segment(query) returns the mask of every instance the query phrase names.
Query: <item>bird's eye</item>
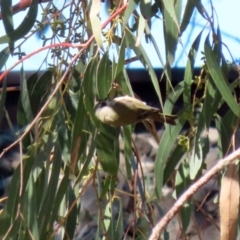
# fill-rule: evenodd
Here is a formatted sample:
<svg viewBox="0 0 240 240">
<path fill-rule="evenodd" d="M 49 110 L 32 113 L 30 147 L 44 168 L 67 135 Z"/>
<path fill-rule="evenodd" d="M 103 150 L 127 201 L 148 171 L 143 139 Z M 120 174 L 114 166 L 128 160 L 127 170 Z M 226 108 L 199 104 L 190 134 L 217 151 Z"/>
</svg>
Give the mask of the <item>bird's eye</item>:
<svg viewBox="0 0 240 240">
<path fill-rule="evenodd" d="M 102 107 L 106 106 L 107 105 L 106 101 L 100 100 L 99 102 L 99 106 Z"/>
</svg>

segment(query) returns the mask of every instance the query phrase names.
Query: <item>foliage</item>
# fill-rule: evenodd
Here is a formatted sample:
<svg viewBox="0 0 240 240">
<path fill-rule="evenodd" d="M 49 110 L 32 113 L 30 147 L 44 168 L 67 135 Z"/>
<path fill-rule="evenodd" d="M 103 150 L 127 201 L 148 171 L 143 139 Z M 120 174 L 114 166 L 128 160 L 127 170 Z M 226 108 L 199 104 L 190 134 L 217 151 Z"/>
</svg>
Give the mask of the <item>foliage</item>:
<svg viewBox="0 0 240 240">
<path fill-rule="evenodd" d="M 21 78 L 20 95 L 17 116 L 19 127 L 29 126 L 19 133 L 19 142 L 23 149 L 23 161 L 14 173 L 6 206 L 0 214 L 0 235 L 6 239 L 53 239 L 57 232 L 62 239 L 73 239 L 76 227 L 80 220 L 78 214 L 81 208 L 81 198 L 87 186 L 93 186 L 98 196 L 98 225 L 95 231 L 98 239 L 122 239 L 125 233 L 131 231 L 135 239 L 147 239 L 162 211 L 154 212 L 153 207 L 161 198 L 163 185 L 171 178 L 177 197 L 193 182 L 197 180 L 205 167 L 204 160 L 209 150 L 209 136 L 201 137 L 203 130 L 207 130 L 214 121 L 219 132 L 218 149 L 220 158 L 226 155 L 235 147 L 232 140 L 238 126 L 239 109 L 237 93 L 239 86 L 239 78 L 229 83 L 226 77 L 230 67 L 222 53 L 221 33 L 218 26 L 213 26 L 214 15 L 210 16 L 200 1 L 190 0 L 184 6 L 182 0 L 130 1 L 124 5 L 117 1 L 108 1 L 105 6 L 108 10 L 108 20 L 102 25 L 98 14 L 103 7 L 100 1 L 66 1 L 60 10 L 50 1 L 41 8 L 37 0 L 33 0 L 28 10 L 28 18 L 14 29 L 11 1 L 1 1 L 2 20 L 7 34 L 0 37 L 0 43 L 9 43 L 0 53 L 0 68 L 3 68 L 11 52 L 19 55 L 21 63 L 30 56 L 48 48 L 45 60 L 49 67 L 42 73 L 36 72 L 26 80 L 23 64 L 20 74 Z M 125 126 L 120 130 L 100 123 L 93 113 L 96 100 L 107 98 L 113 83 L 119 86 L 117 94 L 134 95 L 124 64 L 139 59 L 148 72 L 164 113 L 171 113 L 177 101 L 182 97 L 185 107 L 177 113 L 179 119 L 176 126 L 165 125 L 165 129 L 161 139 L 155 161 L 155 190 L 149 197 L 144 178 L 140 178 L 141 174 L 141 163 L 135 146 L 131 137 L 134 130 L 133 126 Z M 196 9 L 211 26 L 207 31 L 203 29 L 192 43 L 185 69 L 184 79 L 179 79 L 178 85 L 173 87 L 171 83 L 171 67 L 174 61 L 179 40 L 188 26 L 193 13 Z M 125 227 L 122 201 L 116 189 L 120 173 L 126 180 L 132 180 L 133 216 Z M 167 99 L 163 102 L 157 77 L 148 54 L 142 45 L 143 37 L 152 44 L 153 49 L 162 63 L 167 83 L 166 87 Z M 164 25 L 165 52 L 166 58 L 162 57 L 151 31 L 151 22 L 154 18 Z M 25 53 L 17 53 L 17 49 L 36 33 L 40 35 L 43 47 L 25 58 Z M 201 41 L 204 42 L 203 64 L 200 76 L 193 76 L 194 65 Z M 180 216 L 182 220 L 182 233 L 184 236 L 191 214 L 191 207 L 181 209 Z M 125 171 L 121 173 L 119 169 L 120 154 L 119 139 L 120 135 L 124 142 Z M 4 80 L 0 102 L 0 121 L 5 114 L 4 105 L 7 88 Z M 228 111 L 224 116 L 219 116 L 219 111 L 226 104 Z M 128 59 L 127 54 L 130 50 L 137 57 Z M 41 11 L 42 19 L 37 21 L 37 10 Z M 5 71 L 0 78 L 3 81 L 9 71 Z M 189 124 L 188 130 L 184 131 L 185 123 Z M 46 31 L 51 33 L 51 37 L 46 37 Z M 210 32 L 204 37 L 203 31 Z M 154 128 L 149 130 L 154 134 Z M 117 213 L 112 210 L 118 208 Z M 185 160 L 181 161 L 184 154 Z"/>
</svg>

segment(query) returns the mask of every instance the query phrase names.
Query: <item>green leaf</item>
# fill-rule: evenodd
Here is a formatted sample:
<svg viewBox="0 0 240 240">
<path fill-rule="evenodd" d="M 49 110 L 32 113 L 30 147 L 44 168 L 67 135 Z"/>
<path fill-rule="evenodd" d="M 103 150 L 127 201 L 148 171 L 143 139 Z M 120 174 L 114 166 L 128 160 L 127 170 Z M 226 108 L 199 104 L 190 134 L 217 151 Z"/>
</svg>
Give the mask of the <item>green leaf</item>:
<svg viewBox="0 0 240 240">
<path fill-rule="evenodd" d="M 95 57 L 91 59 L 86 68 L 84 75 L 83 83 L 84 101 L 86 110 L 88 111 L 91 117 L 94 122 L 97 122 L 94 111 L 94 105 L 96 89 L 96 71 L 95 71 L 97 68 L 97 58 Z"/>
<path fill-rule="evenodd" d="M 178 35 L 179 29 L 177 20 L 173 3 L 173 0 L 164 0 L 164 6 L 165 4 L 164 13 L 164 32 L 166 51 L 166 57 L 167 61 L 171 66 L 173 63 L 175 58 L 175 54 L 178 42 Z"/>
<path fill-rule="evenodd" d="M 118 76 L 118 81 L 121 87 L 121 89 L 123 93 L 123 94 L 131 96 L 135 96 L 134 95 L 131 85 L 129 77 L 125 68 L 123 68 L 123 70 Z"/>
<path fill-rule="evenodd" d="M 47 70 L 49 71 L 44 72 L 41 76 L 38 76 L 39 73 L 37 72 L 30 76 L 27 81 L 27 86 L 29 93 L 30 102 L 33 115 L 36 115 L 46 101 L 48 97 L 50 87 L 52 83 L 53 71 Z"/>
<path fill-rule="evenodd" d="M 114 235 L 113 230 L 111 227 L 113 226 L 112 221 L 113 221 L 112 214 L 112 209 L 111 202 L 109 202 L 106 206 L 104 216 L 104 225 L 107 232 L 110 233 L 111 239 L 114 239 L 113 236 Z"/>
<path fill-rule="evenodd" d="M 109 52 L 105 52 L 98 65 L 97 70 L 97 84 L 98 96 L 100 100 L 106 99 L 108 96 L 109 90 L 111 89 L 112 85 L 112 63 L 109 58 Z"/>
<path fill-rule="evenodd" d="M 176 190 L 177 198 L 188 188 L 191 183 L 189 176 L 191 169 L 190 171 L 189 166 L 186 160 L 182 162 L 177 172 L 176 177 Z M 184 204 L 183 208 L 181 208 L 180 212 L 182 223 L 183 232 L 185 232 L 189 224 L 191 216 L 192 209 L 191 204 L 187 203 L 185 204 Z"/>
<path fill-rule="evenodd" d="M 3 49 L 0 53 L 0 70 L 2 70 L 2 69 L 6 63 L 9 57 L 10 52 L 9 47 L 7 47 Z"/>
<path fill-rule="evenodd" d="M 1 7 L 2 18 L 4 27 L 7 34 L 13 31 L 14 31 L 13 21 L 12 14 L 12 1 L 10 0 L 8 1 L 0 1 Z M 14 48 L 14 44 L 13 42 L 9 42 L 9 49 L 12 51 Z"/>
<path fill-rule="evenodd" d="M 203 156 L 201 144 L 197 141 L 199 140 L 197 138 L 196 141 L 197 149 L 195 146 L 194 148 L 192 151 L 191 157 L 189 161 L 190 167 L 190 178 L 191 180 L 195 180 L 196 177 L 199 173 L 202 167 L 203 161 L 204 161 Z"/>
<path fill-rule="evenodd" d="M 159 145 L 158 151 L 155 160 L 155 167 L 156 189 L 156 194 L 159 200 L 161 197 L 162 189 L 163 185 L 164 169 L 173 147 L 177 138 L 185 123 L 185 120 L 180 118 L 179 121 L 176 126 L 170 126 L 166 124 L 166 129 L 164 132 L 160 142 Z M 169 95 L 164 107 L 164 113 L 171 113 L 173 106 L 183 92 L 183 82 L 180 82 L 175 88 Z"/>
<path fill-rule="evenodd" d="M 175 8 L 174 6 L 175 2 L 174 0 L 163 0 L 164 8 L 169 14 L 169 15 L 175 24 L 177 27 L 178 25 L 178 20 L 176 15 Z M 164 14 L 166 13 L 164 10 Z"/>
<path fill-rule="evenodd" d="M 1 6 L 1 11 L 3 23 L 6 33 L 8 33 L 14 30 L 12 14 L 12 0 L 7 0 L 9 1 L 2 1 L 0 2 Z"/>
<path fill-rule="evenodd" d="M 207 36 L 205 43 L 204 48 L 206 59 L 207 66 L 211 76 L 216 86 L 224 99 L 235 115 L 239 117 L 240 115 L 240 109 L 238 105 L 233 96 L 228 84 L 227 85 L 226 80 L 219 65 L 215 55 L 213 51 L 211 49 L 209 41 L 209 36 Z"/>
<path fill-rule="evenodd" d="M 186 203 L 181 207 L 180 212 L 182 227 L 182 232 L 185 233 L 189 225 L 191 218 L 191 217 L 193 210 L 193 204 L 191 203 Z"/>
<path fill-rule="evenodd" d="M 99 186 L 100 191 L 98 192 L 100 192 L 99 197 L 100 201 L 101 201 L 105 198 L 107 193 L 110 192 L 111 192 L 112 188 L 111 190 L 111 186 L 115 184 L 115 181 L 113 184 L 114 178 L 110 175 L 108 175 L 103 182 L 100 183 Z"/>
<path fill-rule="evenodd" d="M 115 81 L 117 81 L 117 78 L 119 74 L 123 71 L 125 64 L 125 51 L 126 47 L 125 38 L 125 33 L 124 35 L 121 42 L 119 54 L 117 62 L 117 64 L 116 68 L 114 72 L 113 79 Z"/>
<path fill-rule="evenodd" d="M 15 171 L 13 175 L 13 176 L 9 190 L 8 199 L 7 203 L 5 208 L 9 215 L 10 213 L 11 217 L 13 217 L 15 216 L 17 208 L 17 203 L 19 199 L 19 194 L 20 180 L 19 182 L 20 176 L 20 168 L 18 167 Z"/>
<path fill-rule="evenodd" d="M 146 24 L 146 21 L 142 15 L 140 13 L 139 17 L 138 26 L 137 37 L 135 45 L 137 47 L 140 45 L 142 38 L 145 28 Z"/>
<path fill-rule="evenodd" d="M 40 239 L 46 239 L 45 236 L 47 229 L 48 225 L 53 225 L 53 222 L 50 222 L 51 218 L 52 210 L 52 208 L 54 204 L 54 200 L 56 195 L 59 178 L 60 171 L 62 163 L 62 162 L 58 160 L 61 160 L 61 150 L 60 146 L 58 142 L 56 142 L 54 148 L 54 156 L 53 161 L 50 179 L 48 183 L 48 186 L 46 192 L 45 198 L 42 204 L 39 216 L 40 231 L 41 237 Z M 48 178 L 48 173 L 47 176 Z"/>
<path fill-rule="evenodd" d="M 218 131 L 219 136 L 218 141 L 218 153 L 220 158 L 222 158 L 228 154 L 229 153 L 229 149 L 232 139 L 233 134 L 236 129 L 239 119 L 233 112 L 229 110 L 226 115 L 222 118 L 219 116 L 217 117 L 216 122 L 216 127 Z"/>
<path fill-rule="evenodd" d="M 178 144 L 172 153 L 165 167 L 164 172 L 163 181 L 163 185 L 165 185 L 171 176 L 171 175 L 175 170 L 177 166 L 182 159 L 183 156 L 186 152 L 186 148 L 183 146 L 179 145 Z"/>
<path fill-rule="evenodd" d="M 105 209 L 104 218 L 104 225 L 110 239 L 114 239 L 118 240 L 122 239 L 123 235 L 123 211 L 121 202 L 116 198 L 115 198 L 107 204 Z M 118 209 L 118 213 L 120 213 L 115 216 L 115 211 L 112 209 Z"/>
<path fill-rule="evenodd" d="M 180 119 L 176 126 L 171 127 L 167 127 L 161 139 L 158 150 L 155 160 L 155 165 L 154 172 L 155 170 L 156 188 L 156 193 L 159 200 L 161 199 L 162 190 L 163 184 L 163 179 L 165 166 L 172 150 L 175 144 L 175 140 L 176 140 L 183 127 L 185 120 Z"/>
<path fill-rule="evenodd" d="M 151 0 L 140 0 L 140 10 L 143 18 L 148 20 L 149 19 L 152 17 L 151 6 Z"/>
<path fill-rule="evenodd" d="M 97 58 L 95 57 L 90 60 L 90 61 L 85 71 L 83 83 L 84 100 L 86 111 L 89 113 L 92 120 L 95 126 L 103 133 L 114 139 L 115 137 L 114 133 L 113 128 L 107 125 L 102 123 L 96 118 L 94 109 L 96 92 L 96 76 L 97 62 Z"/>
<path fill-rule="evenodd" d="M 125 29 L 125 27 L 127 24 L 130 17 L 135 9 L 137 4 L 136 5 L 136 1 L 132 0 L 129 0 L 129 3 L 124 13 L 123 22 L 123 29 Z"/>
<path fill-rule="evenodd" d="M 119 153 L 117 147 L 118 141 L 119 129 L 115 129 L 116 138 L 114 140 L 111 138 L 102 133 L 99 133 L 96 138 L 96 146 L 98 158 L 104 171 L 110 174 L 115 175 L 117 174 L 119 166 Z"/>
<path fill-rule="evenodd" d="M 196 57 L 198 52 L 200 42 L 203 30 L 198 35 L 196 39 L 194 41 L 189 52 L 188 57 L 186 68 L 184 74 L 184 87 L 183 98 L 186 109 L 187 108 L 190 106 L 191 106 L 191 90 L 193 74 L 193 70 L 195 62 Z"/>
<path fill-rule="evenodd" d="M 80 155 L 82 155 L 86 148 L 89 134 L 85 131 L 87 127 L 87 122 L 89 121 L 89 117 L 85 108 L 83 97 L 83 92 L 81 91 L 79 96 L 78 105 L 77 111 L 75 116 L 73 129 L 71 147 L 71 155 L 70 160 L 71 168 L 74 168 Z"/>
<path fill-rule="evenodd" d="M 183 6 L 185 3 L 185 1 L 183 0 L 177 0 L 179 1 L 175 1 L 175 11 L 178 25 L 180 23 L 181 19 Z"/>
<path fill-rule="evenodd" d="M 87 175 L 88 173 L 87 168 L 88 170 L 89 165 L 92 160 L 92 157 L 96 149 L 96 142 L 97 130 L 95 129 L 94 128 L 91 135 L 91 140 L 89 148 L 87 157 L 84 160 L 83 165 L 81 171 L 78 176 L 75 182 L 75 186 L 78 182 L 80 182 L 84 175 Z"/>
<path fill-rule="evenodd" d="M 160 51 L 157 43 L 151 33 L 149 36 L 149 38 L 153 44 L 153 45 L 158 56 L 160 62 L 163 68 L 164 68 L 164 66 L 164 62 L 162 56 L 161 57 L 161 53 Z M 167 79 L 170 79 L 170 75 L 169 77 L 167 70 L 166 72 L 165 69 L 164 70 L 165 75 L 166 73 Z"/>
<path fill-rule="evenodd" d="M 122 239 L 122 236 L 124 232 L 123 217 L 123 209 L 121 199 L 117 198 L 115 198 L 114 197 L 113 202 L 114 207 L 118 209 L 117 219 L 115 218 L 114 217 L 115 222 L 114 227 L 114 238 L 112 239 L 120 239 L 118 240 Z"/>
<path fill-rule="evenodd" d="M 75 204 L 72 210 L 69 214 L 67 218 L 67 221 L 65 230 L 65 234 L 64 239 L 74 239 L 74 233 L 76 226 L 76 222 L 78 213 L 76 204 Z M 76 199 L 76 197 L 72 188 L 70 184 L 68 190 L 68 209 L 70 209 L 70 208 Z"/>
<path fill-rule="evenodd" d="M 25 74 L 23 68 L 21 68 L 21 72 L 20 77 L 21 75 L 20 82 L 20 87 L 21 93 L 20 97 L 22 106 L 24 111 L 25 116 L 28 123 L 32 121 L 33 117 L 32 113 L 30 100 L 29 98 L 29 94 L 28 90 L 27 85 Z"/>
<path fill-rule="evenodd" d="M 0 218 L 0 226 L 1 224 L 0 233 L 0 237 L 2 238 L 4 234 L 6 234 L 8 231 L 11 224 L 12 218 L 10 214 L 6 211 L 6 207 L 1 211 Z"/>
<path fill-rule="evenodd" d="M 37 16 L 38 8 L 38 0 L 32 0 L 32 3 L 29 8 L 28 12 L 26 16 L 22 22 L 16 29 L 12 31 L 7 33 L 8 34 L 1 37 L 0 38 L 0 43 L 8 43 L 12 41 L 14 42 L 15 41 L 23 37 L 30 31 L 34 24 Z"/>
<path fill-rule="evenodd" d="M 130 159 L 134 158 L 133 157 L 132 148 L 132 137 L 131 139 L 132 133 L 132 126 L 130 125 L 128 125 L 123 127 L 123 133 L 124 139 L 123 137 L 124 143 L 124 152 L 126 168 L 127 175 L 128 179 L 131 179 L 131 168 Z"/>
<path fill-rule="evenodd" d="M 155 90 L 159 99 L 161 106 L 163 106 L 162 98 L 159 87 L 158 79 L 150 61 L 149 56 L 145 51 L 143 47 L 140 44 L 137 48 L 135 45 L 136 39 L 134 35 L 130 32 L 127 28 L 125 33 L 126 35 L 126 44 L 130 46 L 129 47 L 133 49 L 136 54 L 139 58 L 139 59 L 147 70 L 148 71 Z"/>
<path fill-rule="evenodd" d="M 189 26 L 190 20 L 194 11 L 195 6 L 192 0 L 188 0 L 190 1 L 187 1 L 187 3 L 185 7 L 183 16 L 182 21 L 180 27 L 180 35 L 182 35 L 182 34 L 186 29 Z"/>
<path fill-rule="evenodd" d="M 59 185 L 59 186 L 54 203 L 54 204 L 52 212 L 52 218 L 50 222 L 54 222 L 55 219 L 56 221 L 56 217 L 58 214 L 58 210 L 59 212 L 60 205 L 66 195 L 67 189 L 70 184 L 69 174 L 69 170 L 67 167 L 64 173 L 64 176 L 61 181 Z"/>
<path fill-rule="evenodd" d="M 36 203 L 37 202 L 36 197 L 36 190 L 34 181 L 33 176 L 31 173 L 28 179 L 28 182 L 25 193 L 24 210 L 24 216 L 28 226 L 28 231 L 31 232 L 32 235 L 34 239 L 39 239 L 39 232 L 37 218 L 37 212 L 38 214 Z"/>
<path fill-rule="evenodd" d="M 206 128 L 208 129 L 210 125 L 212 119 L 214 115 L 218 109 L 221 101 L 222 100 L 222 96 L 221 95 L 210 76 L 209 82 L 208 82 L 206 91 L 206 95 L 205 100 L 203 104 L 202 109 L 199 114 L 198 120 L 197 131 L 195 138 L 198 139 L 200 138 L 202 131 Z"/>
<path fill-rule="evenodd" d="M 201 16 L 205 19 L 207 19 L 206 12 L 207 12 L 203 4 L 202 5 L 202 1 L 196 0 L 191 0 L 197 9 Z"/>
</svg>

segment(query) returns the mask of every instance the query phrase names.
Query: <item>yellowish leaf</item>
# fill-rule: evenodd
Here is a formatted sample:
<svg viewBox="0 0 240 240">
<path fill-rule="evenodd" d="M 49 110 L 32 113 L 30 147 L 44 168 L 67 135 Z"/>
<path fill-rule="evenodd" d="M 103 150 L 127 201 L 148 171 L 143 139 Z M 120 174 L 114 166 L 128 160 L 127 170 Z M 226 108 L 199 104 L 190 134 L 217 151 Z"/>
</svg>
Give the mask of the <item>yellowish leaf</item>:
<svg viewBox="0 0 240 240">
<path fill-rule="evenodd" d="M 103 50 L 102 32 L 101 31 L 101 22 L 98 15 L 99 15 L 101 8 L 101 0 L 92 0 L 92 3 L 90 11 L 90 20 L 92 27 L 93 34 L 96 41 L 99 47 L 99 48 Z"/>
<path fill-rule="evenodd" d="M 229 165 L 224 176 L 223 177 L 221 186 L 220 199 L 220 206 L 219 204 L 220 212 L 220 216 L 221 236 L 221 240 L 235 240 L 236 233 L 238 221 L 239 209 L 239 182 L 238 171 L 235 163 L 234 163 L 230 165 Z"/>
</svg>

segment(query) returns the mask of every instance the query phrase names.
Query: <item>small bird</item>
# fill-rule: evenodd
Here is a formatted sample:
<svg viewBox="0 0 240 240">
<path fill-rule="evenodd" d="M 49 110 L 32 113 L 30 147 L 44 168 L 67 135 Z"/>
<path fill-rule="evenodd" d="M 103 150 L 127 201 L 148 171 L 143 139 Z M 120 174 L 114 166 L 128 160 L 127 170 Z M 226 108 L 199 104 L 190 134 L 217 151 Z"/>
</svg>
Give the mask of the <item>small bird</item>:
<svg viewBox="0 0 240 240">
<path fill-rule="evenodd" d="M 94 108 L 96 117 L 102 122 L 109 125 L 117 127 L 135 123 L 140 122 L 144 120 L 152 120 L 160 122 L 167 123 L 172 125 L 176 125 L 175 121 L 178 117 L 175 115 L 168 115 L 161 113 L 160 109 L 151 107 L 146 104 L 146 103 L 139 100 L 135 98 L 128 96 L 120 96 L 122 97 L 117 97 L 112 100 L 104 100 L 97 102 Z"/>
</svg>

